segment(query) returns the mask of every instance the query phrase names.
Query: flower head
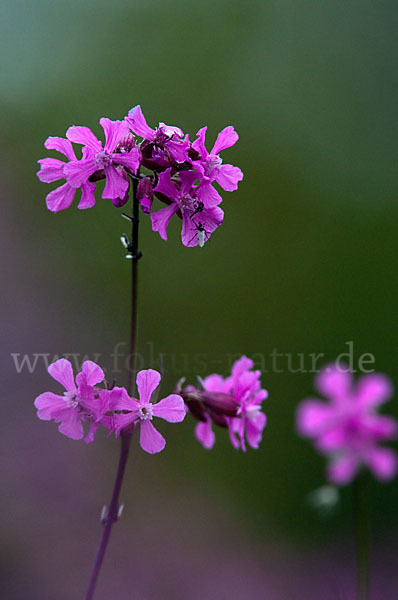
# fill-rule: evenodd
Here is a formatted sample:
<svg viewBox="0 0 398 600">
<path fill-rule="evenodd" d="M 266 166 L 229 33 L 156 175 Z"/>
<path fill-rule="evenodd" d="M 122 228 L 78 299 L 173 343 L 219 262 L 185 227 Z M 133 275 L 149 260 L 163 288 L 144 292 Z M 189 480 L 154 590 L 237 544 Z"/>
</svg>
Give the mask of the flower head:
<svg viewBox="0 0 398 600">
<path fill-rule="evenodd" d="M 147 452 L 153 454 L 159 452 L 164 449 L 166 442 L 162 435 L 156 430 L 152 423 L 153 417 L 158 417 L 172 423 L 183 421 L 186 413 L 183 399 L 178 394 L 172 394 L 156 403 L 152 403 L 152 395 L 160 383 L 161 375 L 156 370 L 149 369 L 138 372 L 136 380 L 139 399 L 131 398 L 125 389 L 122 396 L 112 402 L 112 409 L 115 413 L 113 418 L 116 435 L 123 429 L 130 426 L 140 426 L 140 446 Z"/>
<path fill-rule="evenodd" d="M 182 217 L 182 241 L 185 246 L 203 246 L 210 236 L 223 221 L 224 213 L 218 206 L 207 207 L 200 199 L 197 194 L 198 188 L 195 184 L 199 174 L 191 170 L 179 172 L 178 178 L 172 178 L 172 169 L 170 168 L 159 175 L 158 185 L 154 189 L 154 193 L 163 197 L 168 206 L 152 213 L 151 217 L 153 230 L 158 232 L 162 239 L 167 240 L 167 227 L 173 215 L 178 214 Z"/>
<path fill-rule="evenodd" d="M 54 149 L 64 154 L 69 162 L 64 162 L 57 159 L 49 158 L 39 160 L 40 168 L 38 175 L 39 179 L 47 183 L 61 179 L 66 179 L 66 184 L 47 194 L 47 207 L 54 212 L 68 208 L 72 203 L 76 189 L 81 188 L 82 196 L 78 208 L 82 209 L 91 207 L 95 205 L 95 185 L 91 182 L 105 177 L 106 183 L 102 197 L 111 199 L 116 206 L 121 206 L 127 201 L 129 184 L 127 172 L 136 173 L 140 163 L 140 151 L 136 145 L 133 137 L 129 132 L 128 125 L 123 121 L 112 121 L 106 118 L 101 118 L 100 123 L 105 133 L 105 146 L 99 141 L 89 128 L 81 126 L 73 126 L 69 128 L 66 134 L 67 139 L 51 137 L 46 140 L 45 145 L 46 149 Z M 75 154 L 71 142 L 83 145 L 82 158 L 78 159 Z"/>
<path fill-rule="evenodd" d="M 246 450 L 246 440 L 252 448 L 257 449 L 261 440 L 263 430 L 266 424 L 266 416 L 261 409 L 262 401 L 268 397 L 268 392 L 262 388 L 260 380 L 261 372 L 253 369 L 254 362 L 244 355 L 234 363 L 230 376 L 225 378 L 217 374 L 210 375 L 203 380 L 201 390 L 196 389 L 192 386 L 187 386 L 181 393 L 191 414 L 199 421 L 195 430 L 195 435 L 205 448 L 211 449 L 215 442 L 215 436 L 212 428 L 212 424 L 228 428 L 231 442 L 236 449 Z"/>
<path fill-rule="evenodd" d="M 43 420 L 52 420 L 60 424 L 58 429 L 62 434 L 76 440 L 84 437 L 83 421 L 89 422 L 89 431 L 85 438 L 86 442 L 93 441 L 96 430 L 108 411 L 110 398 L 108 390 L 98 388 L 97 385 L 104 380 L 104 374 L 101 368 L 92 361 L 85 361 L 82 366 L 82 370 L 77 375 L 75 381 L 71 362 L 65 359 L 60 359 L 49 366 L 48 371 L 51 376 L 64 387 L 65 391 L 62 396 L 49 392 L 45 392 L 37 397 L 34 404 L 37 409 L 37 416 Z"/>
<path fill-rule="evenodd" d="M 193 161 L 194 167 L 200 172 L 202 177 L 201 186 L 201 194 L 202 198 L 214 198 L 218 196 L 218 193 L 211 184 L 215 181 L 226 191 L 236 191 L 239 181 L 243 180 L 243 173 L 239 168 L 229 164 L 224 164 L 219 154 L 223 150 L 234 145 L 239 138 L 233 126 L 228 126 L 221 131 L 218 135 L 212 150 L 208 152 L 205 145 L 205 139 L 207 127 L 201 128 L 197 134 L 197 138 L 192 144 L 192 148 L 197 154 L 199 158 Z"/>
<path fill-rule="evenodd" d="M 72 204 L 77 189 L 67 182 L 49 193 L 46 198 L 47 208 L 54 213 L 67 208 Z M 61 160 L 53 158 L 45 158 L 38 161 L 40 165 L 40 169 L 37 174 L 38 178 L 43 182 L 49 183 L 63 179 L 67 179 L 64 170 L 67 163 Z M 56 150 L 64 155 L 70 161 L 77 161 L 71 142 L 67 139 L 56 137 L 48 137 L 44 145 L 46 149 L 52 150 Z M 87 181 L 82 183 L 81 188 L 81 199 L 78 205 L 79 210 L 89 208 L 95 205 L 95 191 L 96 187 L 94 183 Z"/>
<path fill-rule="evenodd" d="M 318 392 L 326 397 L 328 402 L 312 399 L 304 400 L 298 407 L 296 418 L 298 434 L 313 440 L 315 447 L 319 452 L 328 456 L 330 460 L 327 472 L 328 479 L 338 485 L 345 485 L 355 477 L 362 465 L 368 467 L 376 478 L 383 481 L 391 480 L 396 474 L 398 469 L 397 454 L 391 449 L 378 446 L 379 442 L 396 439 L 398 432 L 398 423 L 394 418 L 377 414 L 378 407 L 392 397 L 393 389 L 391 381 L 384 375 L 375 373 L 363 375 L 355 385 L 352 374 L 346 369 L 339 368 L 335 365 L 329 365 L 321 370 L 315 380 L 315 386 Z"/>
</svg>

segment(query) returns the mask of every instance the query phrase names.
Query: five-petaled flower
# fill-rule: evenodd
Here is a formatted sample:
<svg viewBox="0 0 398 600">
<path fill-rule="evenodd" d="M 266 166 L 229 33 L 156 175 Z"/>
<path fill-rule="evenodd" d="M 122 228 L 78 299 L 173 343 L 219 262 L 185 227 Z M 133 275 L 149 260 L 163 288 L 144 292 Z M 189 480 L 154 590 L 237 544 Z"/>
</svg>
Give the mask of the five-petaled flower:
<svg viewBox="0 0 398 600">
<path fill-rule="evenodd" d="M 104 373 L 100 367 L 91 361 L 84 361 L 81 372 L 77 374 L 75 382 L 72 366 L 69 360 L 61 358 L 49 366 L 48 373 L 66 389 L 62 396 L 49 392 L 45 392 L 38 396 L 34 403 L 37 410 L 37 416 L 43 420 L 52 420 L 60 424 L 58 429 L 63 434 L 75 440 L 81 439 L 84 435 L 83 422 L 87 421 L 89 425 L 89 430 L 85 438 L 86 443 L 92 441 L 99 424 L 109 410 L 110 394 L 108 390 L 97 388 L 98 384 L 104 381 Z"/>
<path fill-rule="evenodd" d="M 162 435 L 156 430 L 152 423 L 153 417 L 158 417 L 172 423 L 184 421 L 186 413 L 183 399 L 178 394 L 172 394 L 156 403 L 152 403 L 152 395 L 159 386 L 161 378 L 160 373 L 151 369 L 139 371 L 136 378 L 139 400 L 128 396 L 126 389 L 121 397 L 112 402 L 113 418 L 116 436 L 120 434 L 121 430 L 130 427 L 140 426 L 140 446 L 147 452 L 153 454 L 159 452 L 164 449 L 166 442 Z"/>
<path fill-rule="evenodd" d="M 105 146 L 100 142 L 88 127 L 80 126 L 73 126 L 68 129 L 66 136 L 71 142 L 82 144 L 85 151 L 81 160 L 72 160 L 63 168 L 68 182 L 73 187 L 78 188 L 85 184 L 94 173 L 104 171 L 106 182 L 103 192 L 102 197 L 111 199 L 118 207 L 127 201 L 126 195 L 129 187 L 129 180 L 124 168 L 135 174 L 140 166 L 140 152 L 133 139 L 129 134 L 129 128 L 125 121 L 113 121 L 107 118 L 101 118 L 100 123 L 105 133 Z"/>
<path fill-rule="evenodd" d="M 173 215 L 179 213 L 182 219 L 182 241 L 185 246 L 191 246 L 202 245 L 200 235 L 202 231 L 205 242 L 223 221 L 224 213 L 218 206 L 206 207 L 197 196 L 198 186 L 193 185 L 199 176 L 195 171 L 183 171 L 179 173 L 179 181 L 172 180 L 171 167 L 164 172 L 159 174 L 159 181 L 153 193 L 164 195 L 170 202 L 168 206 L 151 214 L 152 230 L 158 231 L 163 240 L 167 240 L 167 227 Z"/>
<path fill-rule="evenodd" d="M 322 369 L 315 379 L 315 386 L 318 392 L 328 399 L 327 403 L 314 399 L 304 400 L 299 406 L 297 412 L 297 430 L 300 435 L 312 439 L 317 450 L 330 457 L 327 473 L 328 480 L 338 485 L 345 485 L 354 479 L 362 465 L 368 467 L 376 478 L 382 481 L 390 480 L 396 475 L 398 467 L 397 455 L 392 449 L 378 446 L 379 442 L 396 439 L 398 432 L 398 423 L 394 418 L 377 414 L 378 407 L 390 399 L 393 393 L 392 383 L 385 375 L 376 373 L 363 375 L 355 385 L 353 378 L 347 367 L 329 365 Z"/>
<path fill-rule="evenodd" d="M 262 388 L 260 380 L 261 374 L 260 370 L 253 370 L 254 362 L 244 355 L 234 363 L 230 376 L 225 378 L 217 374 L 208 375 L 202 382 L 202 389 L 198 390 L 191 386 L 187 386 L 181 393 L 191 413 L 198 421 L 195 430 L 195 435 L 206 449 L 212 448 L 215 442 L 215 435 L 212 429 L 212 424 L 228 428 L 231 442 L 236 449 L 246 450 L 246 440 L 251 447 L 257 449 L 261 440 L 263 430 L 266 425 L 266 416 L 261 409 L 261 404 L 268 396 L 268 392 Z"/>
</svg>

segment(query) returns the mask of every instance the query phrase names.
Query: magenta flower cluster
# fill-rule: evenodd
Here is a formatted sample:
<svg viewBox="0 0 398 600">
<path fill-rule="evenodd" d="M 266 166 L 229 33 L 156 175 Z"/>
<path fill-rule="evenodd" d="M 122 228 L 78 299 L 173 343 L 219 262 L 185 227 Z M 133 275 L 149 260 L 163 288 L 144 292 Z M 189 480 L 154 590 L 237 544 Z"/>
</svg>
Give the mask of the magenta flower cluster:
<svg viewBox="0 0 398 600">
<path fill-rule="evenodd" d="M 229 192 L 236 190 L 243 177 L 242 171 L 237 167 L 224 163 L 219 153 L 236 143 L 239 137 L 232 126 L 226 127 L 219 133 L 212 149 L 208 151 L 205 144 L 206 127 L 200 128 L 193 143 L 180 128 L 160 123 L 155 130 L 148 126 L 140 106 L 135 106 L 123 121 L 100 118 L 100 124 L 104 130 L 105 144 L 101 143 L 89 128 L 82 126 L 71 126 L 66 133 L 66 138 L 50 137 L 45 142 L 46 149 L 59 151 L 67 159 L 46 158 L 39 160 L 40 168 L 38 176 L 41 181 L 48 183 L 65 179 L 63 184 L 49 193 L 46 199 L 47 207 L 54 213 L 67 208 L 72 204 L 77 190 L 82 190 L 78 208 L 85 209 L 95 206 L 96 182 L 105 178 L 105 185 L 101 198 L 110 199 L 115 206 L 120 207 L 128 201 L 131 181 L 136 181 L 138 196 L 143 213 L 151 213 L 154 196 L 166 206 L 151 214 L 152 230 L 158 232 L 162 239 L 167 240 L 167 227 L 174 214 L 182 220 L 182 241 L 185 246 L 203 246 L 210 236 L 222 223 L 224 216 L 223 210 L 219 207 L 222 199 L 214 184 Z M 82 149 L 80 159 L 76 156 L 72 143 L 80 145 Z"/>
<path fill-rule="evenodd" d="M 49 374 L 66 389 L 61 396 L 47 391 L 35 399 L 38 418 L 59 423 L 59 431 L 68 437 L 76 440 L 81 439 L 91 443 L 100 424 L 118 437 L 123 430 L 130 433 L 140 427 L 140 445 L 147 452 L 152 454 L 163 450 L 167 442 L 152 424 L 153 417 L 158 417 L 172 423 L 183 421 L 188 410 L 198 421 L 194 434 L 206 449 L 211 449 L 215 441 L 212 424 L 228 429 L 233 447 L 246 451 L 246 440 L 252 448 L 258 448 L 267 419 L 261 409 L 261 403 L 269 395 L 260 385 L 260 372 L 253 369 L 253 362 L 244 356 L 233 364 L 231 375 L 227 378 L 214 374 L 206 377 L 200 390 L 190 386 L 180 389 L 157 402 L 152 401 L 161 380 L 161 374 L 151 368 L 138 372 L 136 380 L 139 398 L 131 398 L 124 387 L 109 388 L 103 370 L 92 361 L 85 361 L 75 379 L 71 363 L 65 359 L 59 359 L 48 368 Z"/>
<path fill-rule="evenodd" d="M 63 434 L 75 440 L 84 438 L 84 442 L 92 442 L 99 425 L 104 426 L 111 434 L 114 430 L 118 436 L 122 429 L 129 427 L 131 431 L 140 426 L 140 445 L 147 452 L 154 454 L 164 449 L 166 443 L 163 437 L 152 424 L 153 417 L 159 417 L 169 422 L 182 422 L 186 413 L 182 397 L 174 393 L 156 403 L 152 403 L 152 396 L 159 384 L 162 376 L 156 371 L 151 369 L 139 371 L 136 381 L 139 399 L 131 398 L 125 388 L 114 387 L 114 389 L 100 388 L 99 384 L 105 382 L 105 375 L 101 368 L 92 361 L 85 361 L 75 380 L 71 363 L 65 359 L 60 359 L 49 366 L 48 373 L 66 389 L 62 396 L 47 391 L 36 398 L 35 402 L 38 418 L 45 420 L 51 420 L 60 424 L 58 429 Z M 83 423 L 87 422 L 87 431 L 85 436 Z"/>
<path fill-rule="evenodd" d="M 260 380 L 261 372 L 253 369 L 254 362 L 244 355 L 234 363 L 230 376 L 225 378 L 217 374 L 208 375 L 201 383 L 201 388 L 197 389 L 190 385 L 179 391 L 192 415 L 198 420 L 195 430 L 195 434 L 199 442 L 207 449 L 211 449 L 215 442 L 215 436 L 212 426 L 214 425 L 228 429 L 231 442 L 234 448 L 246 451 L 246 441 L 253 448 L 257 449 L 262 438 L 262 434 L 266 424 L 266 416 L 261 409 L 262 401 L 268 397 L 268 392 L 262 388 Z"/>
<path fill-rule="evenodd" d="M 328 403 L 315 399 L 306 399 L 298 407 L 296 418 L 299 435 L 312 439 L 317 450 L 330 458 L 326 476 L 335 485 L 345 485 L 352 481 L 362 466 L 367 467 L 380 481 L 388 481 L 397 475 L 398 467 L 397 455 L 392 449 L 378 446 L 380 442 L 397 439 L 398 433 L 398 424 L 396 419 L 376 413 L 378 408 L 390 399 L 393 393 L 392 383 L 386 376 L 376 373 L 363 375 L 355 385 L 352 374 L 345 368 L 330 365 L 323 368 L 314 381 L 317 391 L 328 399 Z"/>
</svg>

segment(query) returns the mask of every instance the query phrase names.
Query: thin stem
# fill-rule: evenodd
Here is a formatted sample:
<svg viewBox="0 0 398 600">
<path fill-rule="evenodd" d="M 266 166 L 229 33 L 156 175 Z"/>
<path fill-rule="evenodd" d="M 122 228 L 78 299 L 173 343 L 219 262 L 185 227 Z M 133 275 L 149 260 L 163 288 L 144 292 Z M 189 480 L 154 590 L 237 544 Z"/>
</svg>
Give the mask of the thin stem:
<svg viewBox="0 0 398 600">
<path fill-rule="evenodd" d="M 133 391 L 133 387 L 135 371 L 135 358 L 136 340 L 137 318 L 137 294 L 138 272 L 138 262 L 141 254 L 138 249 L 139 221 L 139 205 L 137 197 L 137 179 L 132 179 L 133 195 L 132 220 L 131 262 L 132 264 L 131 279 L 131 316 L 130 339 L 129 361 L 128 374 L 128 385 L 127 389 L 130 396 Z"/>
<path fill-rule="evenodd" d="M 357 600 L 369 600 L 370 555 L 370 514 L 369 491 L 369 481 L 366 473 L 360 473 L 354 483 L 353 500 L 357 561 Z"/>
<path fill-rule="evenodd" d="M 117 474 L 115 480 L 111 501 L 106 516 L 102 519 L 103 531 L 100 543 L 86 593 L 85 600 L 91 600 L 94 595 L 95 589 L 104 558 L 113 525 L 118 519 L 119 505 L 119 496 L 121 489 L 123 478 L 128 457 L 131 439 L 131 434 L 125 434 L 121 433 L 121 451 L 119 459 Z"/>
<path fill-rule="evenodd" d="M 121 446 L 118 467 L 110 504 L 105 515 L 102 519 L 103 530 L 95 561 L 86 593 L 85 600 L 92 600 L 107 548 L 113 525 L 119 518 L 119 498 L 126 466 L 129 454 L 132 432 L 121 432 Z M 137 289 L 138 261 L 141 255 L 138 249 L 139 215 L 139 204 L 137 198 L 137 179 L 132 179 L 133 198 L 132 201 L 132 238 L 129 250 L 132 257 L 131 290 L 131 314 L 130 337 L 130 348 L 128 374 L 128 392 L 132 395 L 133 383 L 134 379 L 136 334 L 137 324 Z"/>
</svg>

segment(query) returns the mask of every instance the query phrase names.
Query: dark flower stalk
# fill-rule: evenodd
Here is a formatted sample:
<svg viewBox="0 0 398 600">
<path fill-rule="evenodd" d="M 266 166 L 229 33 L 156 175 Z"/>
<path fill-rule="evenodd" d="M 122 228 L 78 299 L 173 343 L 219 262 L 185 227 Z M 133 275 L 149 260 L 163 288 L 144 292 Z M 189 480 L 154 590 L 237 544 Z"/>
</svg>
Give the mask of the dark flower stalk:
<svg viewBox="0 0 398 600">
<path fill-rule="evenodd" d="M 94 597 L 94 593 L 109 541 L 113 525 L 119 519 L 119 498 L 129 454 L 131 439 L 135 427 L 133 426 L 121 432 L 120 438 L 121 442 L 118 467 L 110 504 L 101 520 L 103 527 L 103 531 L 86 593 L 85 600 L 90 600 Z M 128 381 L 127 390 L 130 396 L 133 392 L 133 385 L 134 379 L 137 324 L 137 305 L 138 295 L 137 291 L 138 275 L 138 261 L 142 255 L 138 248 L 139 220 L 139 203 L 137 197 L 137 180 L 132 177 L 132 213 L 131 217 L 132 229 L 131 245 L 128 249 L 131 256 L 131 313 Z"/>
</svg>

